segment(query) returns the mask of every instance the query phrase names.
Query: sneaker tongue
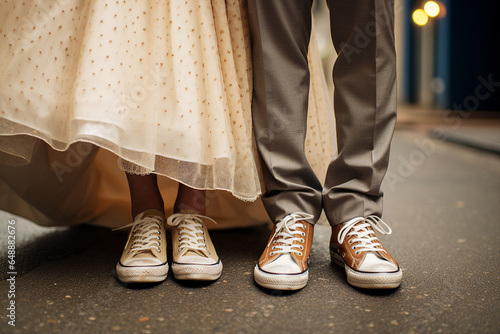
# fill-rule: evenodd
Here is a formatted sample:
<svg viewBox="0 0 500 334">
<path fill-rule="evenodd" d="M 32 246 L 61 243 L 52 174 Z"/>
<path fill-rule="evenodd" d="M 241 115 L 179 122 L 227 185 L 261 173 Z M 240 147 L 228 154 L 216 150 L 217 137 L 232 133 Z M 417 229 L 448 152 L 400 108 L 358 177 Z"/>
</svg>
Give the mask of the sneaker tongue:
<svg viewBox="0 0 500 334">
<path fill-rule="evenodd" d="M 368 232 L 372 233 L 373 232 L 372 230 L 368 230 L 367 227 L 365 227 L 361 228 L 353 231 L 357 233 L 364 232 Z"/>
</svg>

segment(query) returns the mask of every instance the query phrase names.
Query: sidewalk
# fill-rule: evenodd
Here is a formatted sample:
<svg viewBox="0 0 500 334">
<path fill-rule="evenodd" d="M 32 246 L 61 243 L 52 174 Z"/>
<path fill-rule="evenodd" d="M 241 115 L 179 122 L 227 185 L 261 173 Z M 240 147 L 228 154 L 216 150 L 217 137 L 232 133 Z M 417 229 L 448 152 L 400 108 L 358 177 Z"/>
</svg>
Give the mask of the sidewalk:
<svg viewBox="0 0 500 334">
<path fill-rule="evenodd" d="M 5 315 L 0 324 L 0 333 L 360 333 L 497 333 L 500 326 L 500 269 L 498 257 L 500 250 L 500 157 L 496 154 L 430 137 L 429 132 L 436 129 L 460 131 L 480 129 L 479 134 L 498 132 L 499 120 L 483 119 L 465 119 L 455 129 L 439 115 L 402 108 L 392 150 L 390 167 L 385 182 L 385 205 L 384 220 L 393 228 L 393 235 L 380 238 L 403 268 L 404 280 L 400 288 L 394 291 L 376 291 L 356 289 L 346 283 L 344 270 L 330 263 L 328 248 L 330 229 L 325 225 L 317 225 L 310 260 L 310 281 L 302 291 L 284 292 L 262 289 L 253 282 L 253 268 L 269 237 L 269 230 L 265 226 L 247 229 L 213 231 L 211 235 L 224 264 L 223 276 L 213 284 L 176 282 L 171 273 L 164 283 L 144 286 L 122 285 L 115 278 L 114 268 L 126 239 L 126 234 L 87 226 L 72 228 L 43 228 L 6 213 L 0 213 L 0 229 L 5 231 L 0 239 L 1 275 L 7 279 L 7 225 L 9 219 L 16 219 L 17 264 L 18 272 L 15 282 L 16 294 L 16 327 L 9 326 Z M 4 279 L 0 284 L 0 307 L 7 313 L 9 282 Z"/>
<path fill-rule="evenodd" d="M 454 143 L 496 154 L 500 154 L 500 112 L 454 112 L 447 110 L 432 110 L 403 106 L 398 109 L 398 124 L 399 128 L 412 127 L 423 128 L 427 127 L 430 136 L 436 139 L 445 140 Z"/>
</svg>

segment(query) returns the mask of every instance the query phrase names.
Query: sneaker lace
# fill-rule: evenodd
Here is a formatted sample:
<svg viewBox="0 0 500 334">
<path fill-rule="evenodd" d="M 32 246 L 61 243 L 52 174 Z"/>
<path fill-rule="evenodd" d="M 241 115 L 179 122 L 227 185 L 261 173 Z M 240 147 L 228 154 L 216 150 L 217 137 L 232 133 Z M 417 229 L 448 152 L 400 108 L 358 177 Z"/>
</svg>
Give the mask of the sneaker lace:
<svg viewBox="0 0 500 334">
<path fill-rule="evenodd" d="M 342 244 L 346 236 L 357 236 L 349 240 L 349 245 L 357 242 L 360 244 L 353 245 L 352 249 L 356 250 L 356 255 L 361 252 L 372 251 L 380 252 L 381 251 L 387 253 L 384 249 L 378 248 L 381 244 L 375 235 L 373 230 L 367 228 L 371 226 L 375 230 L 385 235 L 388 235 L 392 233 L 391 228 L 379 217 L 372 215 L 365 218 L 359 217 L 354 218 L 346 222 L 339 232 L 338 237 L 338 242 Z"/>
<path fill-rule="evenodd" d="M 129 255 L 133 252 L 149 251 L 153 249 L 161 253 L 160 244 L 162 218 L 155 216 L 148 216 L 144 217 L 144 213 L 140 213 L 135 219 L 133 223 L 117 228 L 113 229 L 113 231 L 132 227 L 130 241 L 131 239 L 132 244 L 128 253 Z"/>
<path fill-rule="evenodd" d="M 300 257 L 302 254 L 301 250 L 304 250 L 304 246 L 295 244 L 292 242 L 297 241 L 301 243 L 305 242 L 304 238 L 305 232 L 295 230 L 299 227 L 305 229 L 305 224 L 297 220 L 305 220 L 314 218 L 314 216 L 303 212 L 297 212 L 286 216 L 286 217 L 277 223 L 275 232 L 267 245 L 269 247 L 272 241 L 273 245 L 271 248 L 272 252 L 270 254 L 271 257 L 275 254 L 286 253 L 297 253 Z"/>
<path fill-rule="evenodd" d="M 208 251 L 205 239 L 203 224 L 203 219 L 208 219 L 216 224 L 216 222 L 212 219 L 203 215 L 197 214 L 190 214 L 176 213 L 167 218 L 167 224 L 175 227 L 178 229 L 179 239 L 179 253 L 182 255 L 189 251 L 192 251 L 209 256 L 211 251 Z"/>
</svg>

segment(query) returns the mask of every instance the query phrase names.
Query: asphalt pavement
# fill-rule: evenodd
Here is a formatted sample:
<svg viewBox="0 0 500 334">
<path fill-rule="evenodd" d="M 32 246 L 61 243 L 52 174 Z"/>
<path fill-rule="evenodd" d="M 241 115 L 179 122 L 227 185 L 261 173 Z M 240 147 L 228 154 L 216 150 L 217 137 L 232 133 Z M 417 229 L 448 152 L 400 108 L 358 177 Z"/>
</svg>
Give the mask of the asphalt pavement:
<svg viewBox="0 0 500 334">
<path fill-rule="evenodd" d="M 429 119 L 411 110 L 402 114 L 394 139 L 389 171 L 385 180 L 385 208 L 383 219 L 393 228 L 393 235 L 380 238 L 402 267 L 404 275 L 402 285 L 397 290 L 381 291 L 355 289 L 346 282 L 344 270 L 330 262 L 328 247 L 330 228 L 324 224 L 316 224 L 313 248 L 310 257 L 310 277 L 308 285 L 299 292 L 285 292 L 262 289 L 253 282 L 253 268 L 268 239 L 270 231 L 267 226 L 210 232 L 224 266 L 223 276 L 215 283 L 188 283 L 175 280 L 170 272 L 164 283 L 145 285 L 123 285 L 116 280 L 114 267 L 126 240 L 126 234 L 89 226 L 66 228 L 44 228 L 4 212 L 0 212 L 0 253 L 1 259 L 0 308 L 4 313 L 0 322 L 0 333 L 360 333 L 500 333 L 500 156 L 492 151 L 447 140 L 449 131 L 475 133 L 475 139 L 483 134 L 494 141 L 500 128 L 499 120 L 463 119 L 458 125 L 434 113 Z M 16 275 L 8 274 L 8 226 L 11 219 L 16 220 Z M 15 327 L 8 324 L 9 292 L 15 289 Z"/>
</svg>

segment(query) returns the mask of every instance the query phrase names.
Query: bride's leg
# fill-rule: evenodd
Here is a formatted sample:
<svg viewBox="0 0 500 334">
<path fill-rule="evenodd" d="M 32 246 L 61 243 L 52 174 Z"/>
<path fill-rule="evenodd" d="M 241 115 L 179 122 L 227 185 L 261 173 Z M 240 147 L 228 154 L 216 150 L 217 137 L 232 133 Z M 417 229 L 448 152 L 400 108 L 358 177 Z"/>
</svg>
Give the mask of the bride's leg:
<svg viewBox="0 0 500 334">
<path fill-rule="evenodd" d="M 205 190 L 200 190 L 189 187 L 179 183 L 179 187 L 177 196 L 176 201 L 174 205 L 174 213 L 194 213 L 204 215 L 206 214 L 206 209 Z"/>
<path fill-rule="evenodd" d="M 157 183 L 157 178 L 155 174 L 144 176 L 134 175 L 126 173 L 129 186 L 132 206 L 132 214 L 134 218 L 133 225 L 129 233 L 127 243 L 120 259 L 116 266 L 117 275 L 120 281 L 127 283 L 135 283 L 160 282 L 166 279 L 168 271 L 166 234 L 164 224 L 164 204 Z"/>
<path fill-rule="evenodd" d="M 172 270 L 176 279 L 183 280 L 216 280 L 221 276 L 222 270 L 222 263 L 219 258 L 210 237 L 207 229 L 205 223 L 211 224 L 210 218 L 206 217 L 206 202 L 205 191 L 195 189 L 179 184 L 179 188 L 177 198 L 174 207 L 174 214 L 167 219 L 168 224 L 172 226 L 171 232 L 172 236 L 172 255 L 173 259 Z"/>
<path fill-rule="evenodd" d="M 164 203 L 158 187 L 156 174 L 152 174 L 143 176 L 126 173 L 130 192 L 132 207 L 132 216 L 135 217 L 140 213 L 146 210 L 158 210 L 164 213 Z"/>
</svg>

